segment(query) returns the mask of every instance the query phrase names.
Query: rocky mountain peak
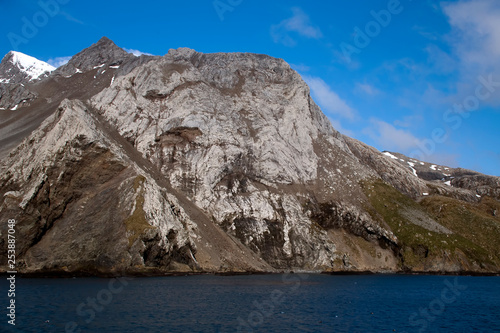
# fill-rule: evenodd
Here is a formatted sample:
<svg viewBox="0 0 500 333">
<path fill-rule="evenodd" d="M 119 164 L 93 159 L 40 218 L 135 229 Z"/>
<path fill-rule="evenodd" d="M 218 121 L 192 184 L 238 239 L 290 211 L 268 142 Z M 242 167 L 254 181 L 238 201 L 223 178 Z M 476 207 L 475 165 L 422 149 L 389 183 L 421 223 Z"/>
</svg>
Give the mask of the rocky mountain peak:
<svg viewBox="0 0 500 333">
<path fill-rule="evenodd" d="M 7 109 L 15 111 L 19 108 L 28 104 L 37 97 L 37 94 L 31 90 L 32 83 L 40 81 L 48 76 L 55 68 L 47 63 L 39 60 L 35 58 L 16 51 L 10 51 L 3 59 L 0 65 L 0 110 L 5 110 Z"/>
<path fill-rule="evenodd" d="M 128 59 L 134 58 L 134 56 L 128 53 L 117 45 L 107 37 L 102 37 L 98 42 L 83 50 L 71 58 L 69 62 L 57 69 L 54 73 L 65 76 L 69 76 L 78 73 L 86 72 L 98 67 L 109 66 L 118 66 Z"/>
</svg>

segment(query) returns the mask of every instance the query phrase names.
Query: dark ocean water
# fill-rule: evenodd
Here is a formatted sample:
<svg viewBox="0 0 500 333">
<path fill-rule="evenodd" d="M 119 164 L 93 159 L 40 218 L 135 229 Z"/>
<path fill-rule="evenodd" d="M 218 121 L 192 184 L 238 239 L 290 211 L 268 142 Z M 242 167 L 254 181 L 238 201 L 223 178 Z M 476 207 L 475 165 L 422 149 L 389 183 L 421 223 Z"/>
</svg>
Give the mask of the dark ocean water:
<svg viewBox="0 0 500 333">
<path fill-rule="evenodd" d="M 287 275 L 214 276 L 198 276 L 114 279 L 87 278 L 67 279 L 23 279 L 17 276 L 16 295 L 16 327 L 7 324 L 8 286 L 4 276 L 0 285 L 3 312 L 0 332 L 500 332 L 500 277 L 373 275 L 353 276 L 303 275 L 291 274 Z"/>
</svg>

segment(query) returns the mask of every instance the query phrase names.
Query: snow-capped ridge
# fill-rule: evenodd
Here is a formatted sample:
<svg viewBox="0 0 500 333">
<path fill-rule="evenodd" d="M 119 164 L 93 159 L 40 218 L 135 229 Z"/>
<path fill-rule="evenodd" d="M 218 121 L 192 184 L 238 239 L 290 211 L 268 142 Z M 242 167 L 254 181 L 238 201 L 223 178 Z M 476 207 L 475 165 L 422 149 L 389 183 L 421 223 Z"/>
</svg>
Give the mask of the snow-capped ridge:
<svg viewBox="0 0 500 333">
<path fill-rule="evenodd" d="M 49 73 L 55 70 L 56 68 L 45 62 L 39 60 L 31 56 L 15 51 L 10 51 L 8 55 L 12 63 L 23 72 L 28 75 L 30 81 L 36 80 L 46 73 Z"/>
</svg>

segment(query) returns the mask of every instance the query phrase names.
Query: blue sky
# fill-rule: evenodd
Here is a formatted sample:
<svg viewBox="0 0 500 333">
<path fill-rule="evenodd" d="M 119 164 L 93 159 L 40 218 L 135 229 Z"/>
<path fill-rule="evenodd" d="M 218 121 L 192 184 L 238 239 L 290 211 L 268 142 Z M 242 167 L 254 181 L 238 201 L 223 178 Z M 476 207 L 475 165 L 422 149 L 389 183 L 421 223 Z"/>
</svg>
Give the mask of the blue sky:
<svg viewBox="0 0 500 333">
<path fill-rule="evenodd" d="M 500 20 L 500 2 L 496 0 L 452 1 L 401 0 L 315 1 L 206 0 L 200 1 L 107 1 L 45 0 L 39 1 L 15 0 L 0 0 L 2 31 L 0 38 L 0 54 L 6 54 L 11 48 L 51 63 L 57 63 L 89 46 L 103 36 L 110 37 L 119 47 L 162 56 L 171 48 L 189 47 L 201 52 L 251 52 L 268 54 L 285 60 L 302 75 L 311 88 L 313 97 L 338 130 L 382 150 L 396 151 L 431 162 L 473 169 L 489 174 L 500 176 Z"/>
</svg>

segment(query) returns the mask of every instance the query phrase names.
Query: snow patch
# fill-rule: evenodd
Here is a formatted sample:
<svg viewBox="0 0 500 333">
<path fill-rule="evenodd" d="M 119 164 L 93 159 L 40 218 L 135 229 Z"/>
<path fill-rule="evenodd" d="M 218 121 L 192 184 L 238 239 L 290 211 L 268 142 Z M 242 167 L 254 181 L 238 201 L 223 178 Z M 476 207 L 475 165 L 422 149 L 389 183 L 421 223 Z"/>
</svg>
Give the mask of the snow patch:
<svg viewBox="0 0 500 333">
<path fill-rule="evenodd" d="M 430 168 L 431 169 L 435 171 L 437 171 L 437 165 L 431 165 Z"/>
<path fill-rule="evenodd" d="M 16 105 L 12 108 L 9 110 L 16 111 L 17 110 L 19 105 L 18 104 Z"/>
<path fill-rule="evenodd" d="M 388 152 L 384 152 L 383 154 L 393 159 L 396 159 L 397 161 L 398 158 L 390 153 Z"/>
<path fill-rule="evenodd" d="M 93 69 L 102 68 L 104 65 L 105 67 L 105 64 L 101 64 L 101 65 L 93 67 Z"/>
<path fill-rule="evenodd" d="M 410 168 L 415 176 L 418 177 L 418 175 L 415 168 L 414 169 L 415 163 L 411 162 L 406 162 L 408 163 Z"/>
<path fill-rule="evenodd" d="M 451 186 L 451 181 L 449 180 L 447 181 L 445 181 L 444 184 L 450 186 Z"/>
<path fill-rule="evenodd" d="M 113 69 L 117 69 L 121 66 L 111 66 L 109 67 Z"/>
<path fill-rule="evenodd" d="M 423 193 L 423 196 L 428 196 L 430 194 L 428 193 Z"/>
</svg>

